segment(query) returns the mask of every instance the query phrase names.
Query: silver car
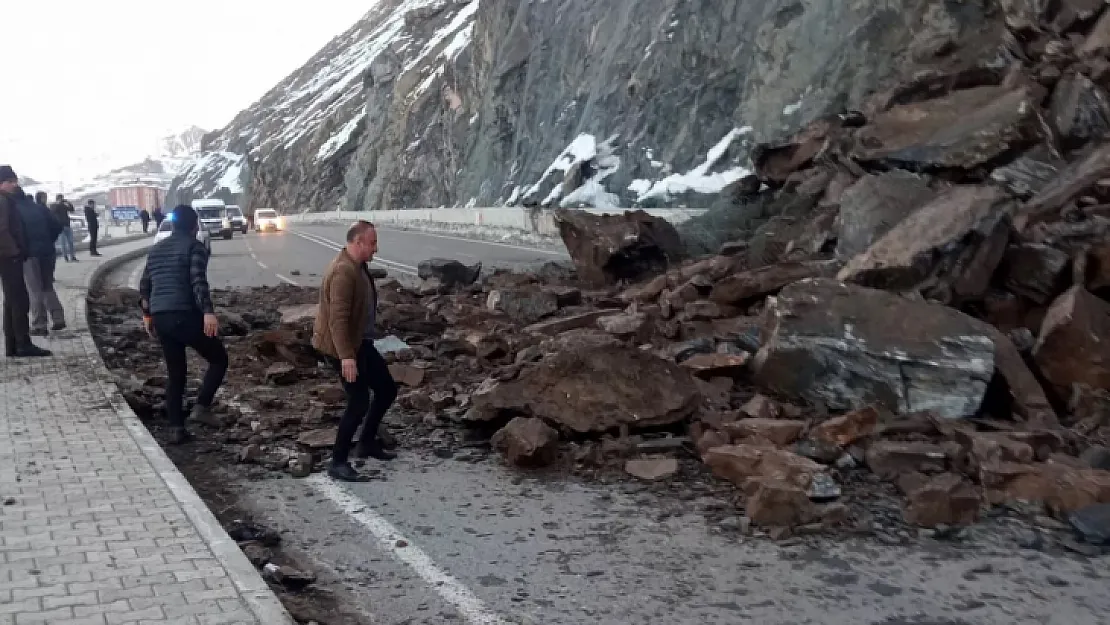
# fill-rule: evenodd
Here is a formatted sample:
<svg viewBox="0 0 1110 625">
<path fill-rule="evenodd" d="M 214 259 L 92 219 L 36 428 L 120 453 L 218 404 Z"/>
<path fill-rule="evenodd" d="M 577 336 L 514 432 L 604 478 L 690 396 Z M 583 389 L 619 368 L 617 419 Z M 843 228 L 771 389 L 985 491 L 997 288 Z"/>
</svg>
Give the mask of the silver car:
<svg viewBox="0 0 1110 625">
<path fill-rule="evenodd" d="M 173 220 L 166 218 L 160 225 L 156 233 L 154 242 L 157 243 L 171 235 L 173 227 Z M 197 240 L 203 243 L 210 257 L 211 255 L 211 236 L 206 228 L 199 228 L 196 236 Z"/>
</svg>

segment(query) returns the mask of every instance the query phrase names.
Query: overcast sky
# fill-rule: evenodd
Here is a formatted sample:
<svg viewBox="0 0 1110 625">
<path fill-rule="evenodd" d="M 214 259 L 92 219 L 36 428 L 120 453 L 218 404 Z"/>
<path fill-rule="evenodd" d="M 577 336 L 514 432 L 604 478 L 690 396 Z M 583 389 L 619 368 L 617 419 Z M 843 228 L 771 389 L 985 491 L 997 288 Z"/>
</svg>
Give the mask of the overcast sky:
<svg viewBox="0 0 1110 625">
<path fill-rule="evenodd" d="M 134 162 L 153 151 L 158 138 L 194 124 L 208 130 L 220 128 L 337 35 L 349 28 L 376 2 L 372 0 L 316 0 L 310 3 L 257 0 L 198 0 L 161 2 L 145 0 L 3 0 L 0 58 L 6 65 L 0 99 L 0 163 L 11 163 L 18 173 L 41 179 L 70 180 Z"/>
</svg>

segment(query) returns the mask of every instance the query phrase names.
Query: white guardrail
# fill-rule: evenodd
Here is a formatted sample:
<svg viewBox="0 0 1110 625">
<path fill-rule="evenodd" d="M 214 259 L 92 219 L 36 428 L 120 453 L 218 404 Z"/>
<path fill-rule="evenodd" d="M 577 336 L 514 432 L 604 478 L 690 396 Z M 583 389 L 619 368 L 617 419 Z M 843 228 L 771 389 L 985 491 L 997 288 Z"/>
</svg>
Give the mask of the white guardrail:
<svg viewBox="0 0 1110 625">
<path fill-rule="evenodd" d="M 336 211 L 303 213 L 285 216 L 286 221 L 291 223 L 336 222 L 352 222 L 363 219 L 379 224 L 393 223 L 398 224 L 449 224 L 457 226 L 480 226 L 518 230 L 546 236 L 558 236 L 552 209 L 533 209 L 517 207 L 489 207 L 485 208 L 457 208 L 411 209 L 364 211 Z M 672 223 L 678 223 L 704 213 L 707 209 L 641 209 L 654 216 L 661 217 Z M 596 214 L 620 214 L 631 209 L 608 209 L 588 208 L 583 210 Z"/>
</svg>

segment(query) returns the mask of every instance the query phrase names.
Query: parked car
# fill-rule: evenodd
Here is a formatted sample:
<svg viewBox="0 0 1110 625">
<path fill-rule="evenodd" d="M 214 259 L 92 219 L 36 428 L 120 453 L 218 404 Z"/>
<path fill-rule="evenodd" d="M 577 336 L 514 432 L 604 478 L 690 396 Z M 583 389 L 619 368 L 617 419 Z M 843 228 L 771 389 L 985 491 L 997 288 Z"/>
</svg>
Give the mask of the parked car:
<svg viewBox="0 0 1110 625">
<path fill-rule="evenodd" d="M 168 237 L 172 234 L 173 224 L 172 218 L 167 217 L 160 225 L 155 235 L 155 244 Z M 196 238 L 205 245 L 206 250 L 211 256 L 211 236 L 207 229 L 201 227 L 197 233 Z"/>
</svg>

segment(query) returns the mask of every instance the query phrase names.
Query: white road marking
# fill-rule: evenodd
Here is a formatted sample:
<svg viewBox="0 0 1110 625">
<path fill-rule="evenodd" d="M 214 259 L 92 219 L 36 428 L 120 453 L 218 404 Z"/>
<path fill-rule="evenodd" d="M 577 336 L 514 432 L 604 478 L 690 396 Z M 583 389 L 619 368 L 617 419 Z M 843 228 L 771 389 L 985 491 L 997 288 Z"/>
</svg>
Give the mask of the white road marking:
<svg viewBox="0 0 1110 625">
<path fill-rule="evenodd" d="M 489 608 L 471 591 L 453 576 L 438 567 L 428 555 L 387 520 L 369 508 L 365 502 L 353 496 L 330 478 L 322 474 L 315 474 L 304 480 L 319 494 L 326 498 L 351 518 L 367 529 L 377 539 L 383 550 L 391 554 L 394 558 L 410 567 L 423 581 L 443 599 L 455 607 L 468 625 L 509 625 L 509 623 Z M 407 546 L 399 547 L 397 542 L 403 540 Z"/>
<path fill-rule="evenodd" d="M 259 266 L 263 269 L 268 269 L 268 266 L 260 261 L 256 261 Z"/>
<path fill-rule="evenodd" d="M 339 243 L 325 238 L 319 235 L 292 231 L 288 232 L 332 250 L 339 251 L 343 249 L 343 245 Z M 418 275 L 417 268 L 407 264 L 376 257 L 370 263 L 377 263 L 391 269 L 414 276 Z"/>
<path fill-rule="evenodd" d="M 563 252 L 534 247 L 488 241 L 479 239 L 468 238 L 442 234 L 432 233 L 419 230 L 410 230 L 392 229 L 396 232 L 415 233 L 424 236 L 461 241 L 470 243 L 487 245 L 540 253 L 558 256 L 565 256 Z M 390 229 L 386 223 L 379 226 L 383 229 Z"/>
<path fill-rule="evenodd" d="M 299 283 L 293 280 L 292 279 L 281 274 L 275 274 L 277 278 L 287 283 L 295 286 L 299 286 Z"/>
</svg>

